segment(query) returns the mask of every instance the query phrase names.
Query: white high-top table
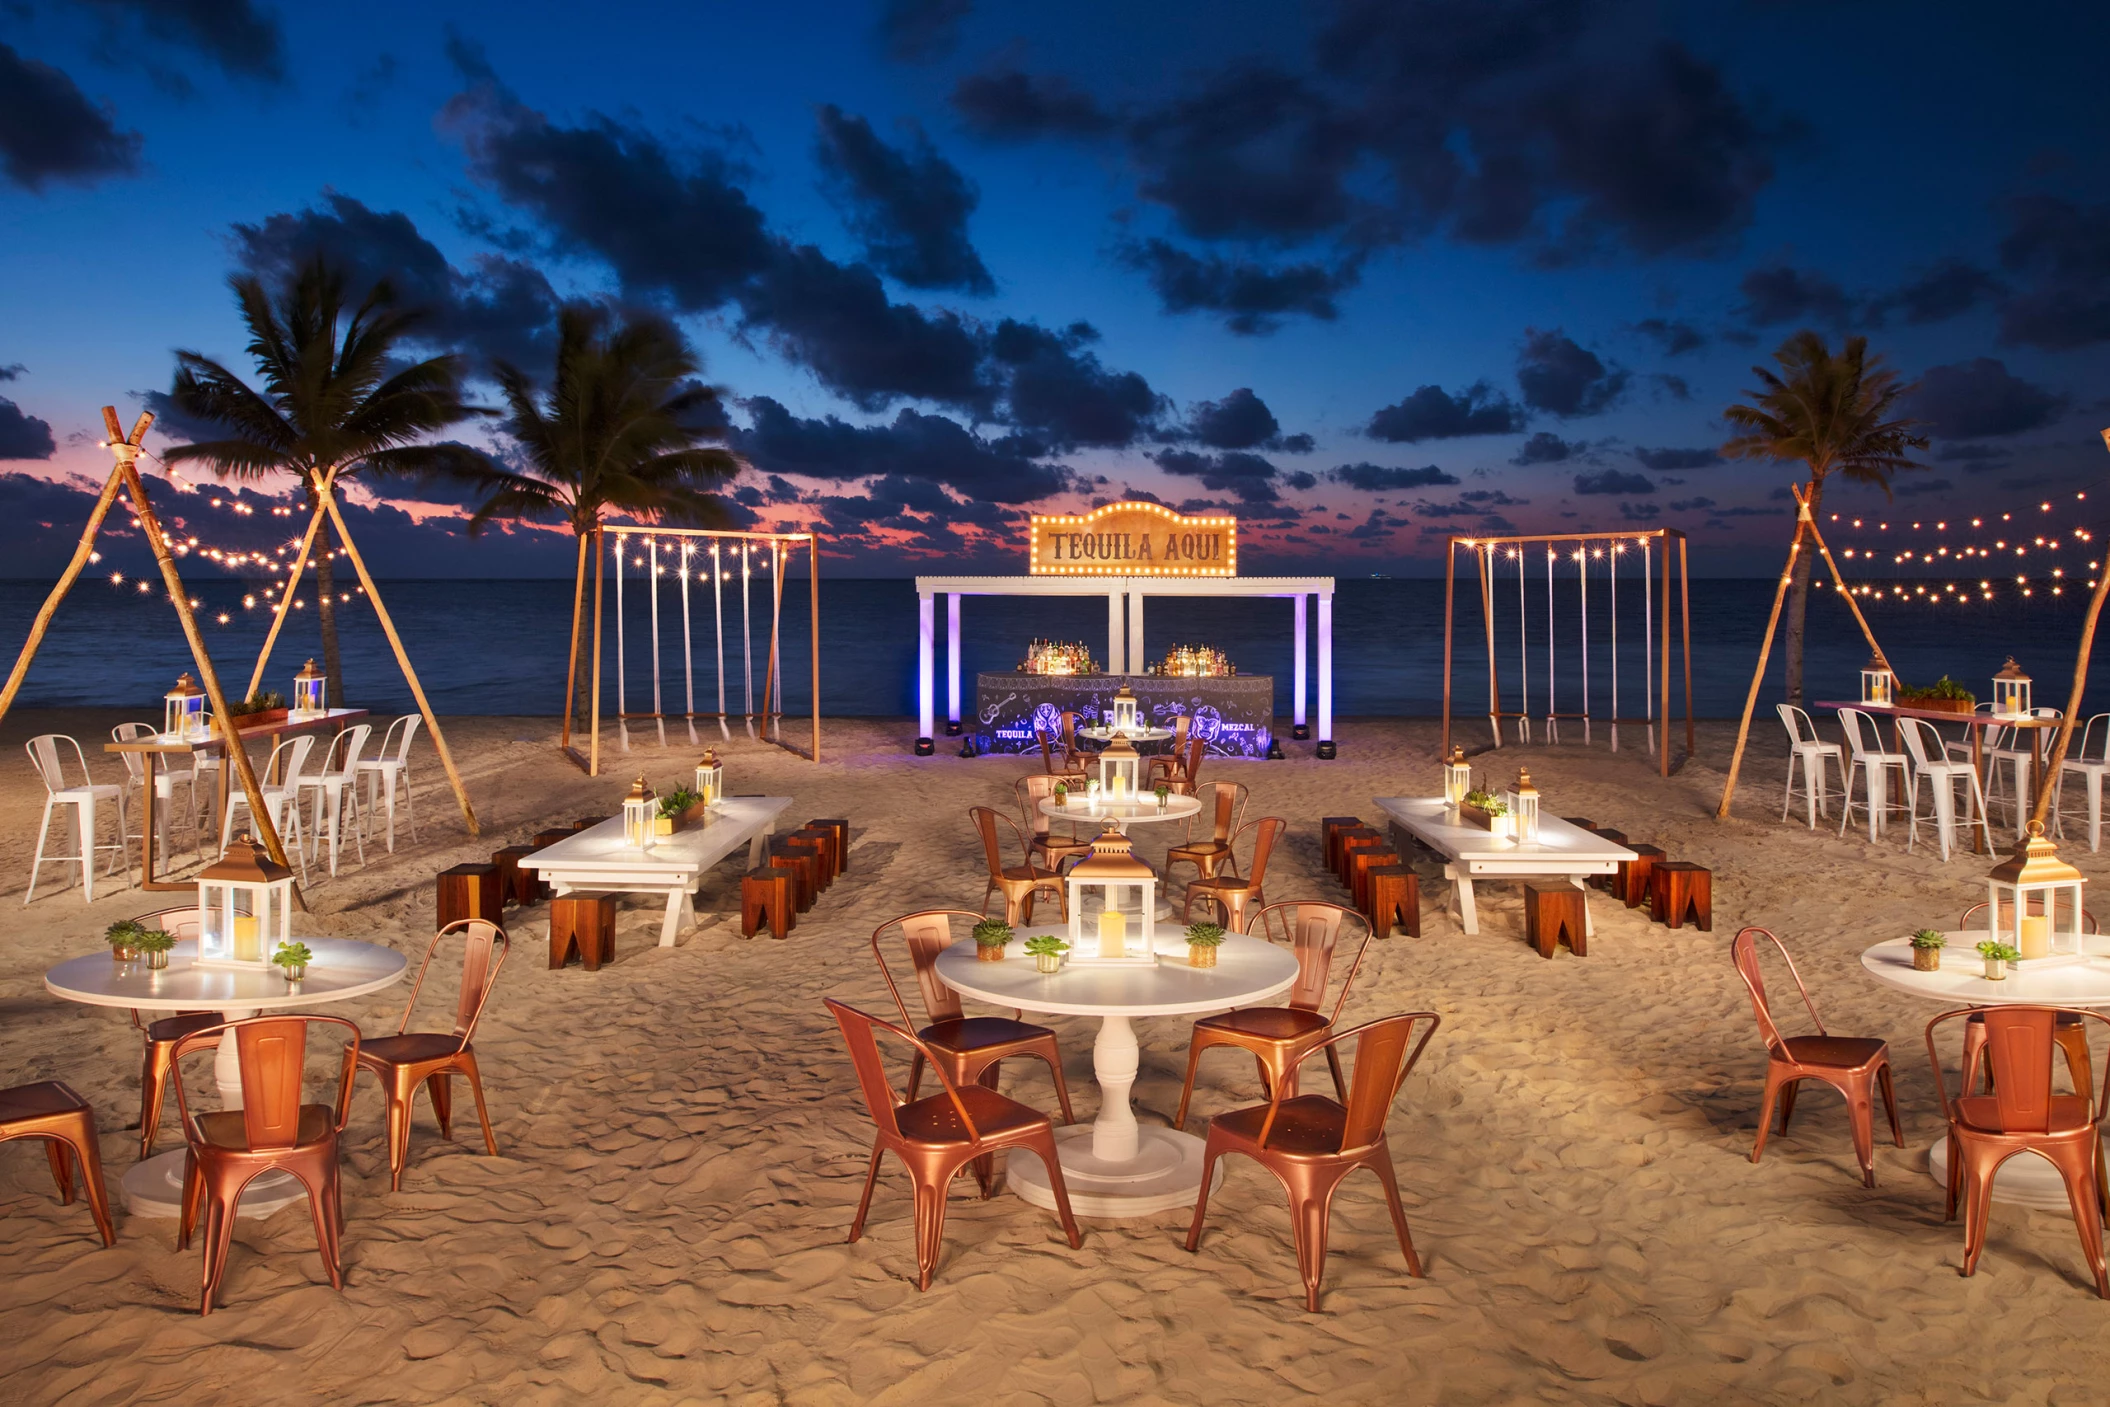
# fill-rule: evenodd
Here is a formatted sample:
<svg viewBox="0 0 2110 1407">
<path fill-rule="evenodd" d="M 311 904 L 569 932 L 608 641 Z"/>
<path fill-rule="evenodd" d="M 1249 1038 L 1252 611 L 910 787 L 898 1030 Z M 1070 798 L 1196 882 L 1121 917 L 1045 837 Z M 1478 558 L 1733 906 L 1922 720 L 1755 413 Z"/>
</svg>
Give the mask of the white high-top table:
<svg viewBox="0 0 2110 1407">
<path fill-rule="evenodd" d="M 1102 799 L 1095 804 L 1084 802 L 1060 806 L 1051 796 L 1039 802 L 1039 813 L 1052 819 L 1077 825 L 1108 824 L 1118 831 L 1125 832 L 1129 826 L 1188 819 L 1200 813 L 1203 805 L 1198 797 L 1175 793 L 1168 796 L 1162 808 L 1153 794 L 1117 801 Z"/>
<path fill-rule="evenodd" d="M 237 971 L 196 967 L 197 940 L 179 940 L 165 969 L 149 969 L 143 961 L 118 963 L 105 951 L 62 961 L 47 971 L 44 985 L 53 995 L 87 1005 L 130 1009 L 166 1015 L 182 1011 L 216 1010 L 228 1021 L 248 1019 L 263 1010 L 298 1010 L 371 994 L 401 981 L 407 966 L 406 956 L 387 946 L 349 939 L 308 937 L 298 939 L 314 953 L 305 978 L 296 988 L 278 971 Z M 128 1209 L 135 1215 L 173 1218 L 180 1215 L 185 1152 L 180 1146 L 128 1168 L 121 1181 Z M 268 1172 L 249 1183 L 237 1208 L 243 1217 L 263 1217 L 307 1195 L 301 1184 L 289 1175 Z M 217 1047 L 213 1074 L 225 1109 L 243 1106 L 237 1042 L 223 1039 Z"/>
<path fill-rule="evenodd" d="M 959 993 L 998 1005 L 1042 1013 L 1096 1016 L 1102 1021 L 1092 1054 L 1101 1103 L 1093 1125 L 1056 1128 L 1057 1149 L 1071 1206 L 1077 1214 L 1112 1218 L 1141 1216 L 1194 1204 L 1200 1190 L 1204 1140 L 1172 1129 L 1138 1124 L 1128 1097 L 1138 1071 L 1139 1049 L 1132 1023 L 1138 1017 L 1202 1014 L 1260 1002 L 1290 989 L 1299 971 L 1294 953 L 1260 939 L 1233 933 L 1220 947 L 1215 968 L 1190 968 L 1182 929 L 1159 929 L 1154 945 L 1161 961 L 1154 967 L 1066 965 L 1056 974 L 1042 974 L 1022 947 L 1026 938 L 1046 934 L 1067 937 L 1067 928 L 1020 928 L 1001 962 L 981 962 L 971 939 L 953 945 L 936 958 L 936 976 Z M 1028 1203 L 1054 1210 L 1053 1190 L 1038 1158 L 1013 1158 L 1008 1162 L 1010 1186 Z"/>
<path fill-rule="evenodd" d="M 1498 879 L 1565 878 L 1580 889 L 1586 876 L 1617 874 L 1619 864 L 1636 858 L 1634 852 L 1557 817 L 1541 816 L 1538 841 L 1526 845 L 1453 818 L 1441 798 L 1379 797 L 1373 799 L 1396 826 L 1442 856 L 1463 931 L 1470 936 L 1479 932 L 1473 884 L 1475 878 Z M 1585 902 L 1586 932 L 1595 930 Z"/>
<path fill-rule="evenodd" d="M 793 803 L 791 797 L 733 797 L 713 804 L 701 825 L 691 825 L 670 836 L 659 836 L 649 851 L 625 844 L 622 817 L 612 817 L 520 859 L 520 867 L 532 870 L 558 895 L 580 892 L 662 893 L 667 901 L 659 946 L 674 947 L 676 935 L 696 923 L 692 900 L 703 873 L 746 844 L 750 869 L 762 865 L 777 818 Z"/>
</svg>

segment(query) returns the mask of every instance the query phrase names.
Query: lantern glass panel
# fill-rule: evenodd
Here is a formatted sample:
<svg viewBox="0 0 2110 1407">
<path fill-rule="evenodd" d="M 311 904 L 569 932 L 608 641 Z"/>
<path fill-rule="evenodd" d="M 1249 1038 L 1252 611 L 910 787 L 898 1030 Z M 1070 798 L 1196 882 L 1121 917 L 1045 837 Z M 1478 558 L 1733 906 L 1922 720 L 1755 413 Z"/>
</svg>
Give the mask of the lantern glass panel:
<svg viewBox="0 0 2110 1407">
<path fill-rule="evenodd" d="M 200 920 L 199 953 L 201 959 L 224 961 L 232 957 L 232 914 L 225 885 L 201 881 L 199 913 Z"/>
<path fill-rule="evenodd" d="M 1461 751 L 1444 764 L 1444 801 L 1447 806 L 1455 809 L 1463 805 L 1467 795 L 1471 790 L 1471 780 L 1472 770 L 1470 764 L 1464 761 Z"/>
<path fill-rule="evenodd" d="M 1890 707 L 1894 700 L 1894 675 L 1887 667 L 1872 666 L 1861 671 L 1862 691 L 1861 700 L 1864 704 L 1881 707 Z"/>
<path fill-rule="evenodd" d="M 1520 792 L 1513 790 L 1506 794 L 1512 837 L 1520 843 L 1537 843 L 1540 834 L 1538 793 L 1534 790 Z"/>
<path fill-rule="evenodd" d="M 707 757 L 695 769 L 695 791 L 703 803 L 714 806 L 723 798 L 723 766 L 712 757 Z"/>
<path fill-rule="evenodd" d="M 319 713 L 324 711 L 324 681 L 320 679 L 296 679 L 295 686 L 294 710 L 302 712 Z"/>
</svg>

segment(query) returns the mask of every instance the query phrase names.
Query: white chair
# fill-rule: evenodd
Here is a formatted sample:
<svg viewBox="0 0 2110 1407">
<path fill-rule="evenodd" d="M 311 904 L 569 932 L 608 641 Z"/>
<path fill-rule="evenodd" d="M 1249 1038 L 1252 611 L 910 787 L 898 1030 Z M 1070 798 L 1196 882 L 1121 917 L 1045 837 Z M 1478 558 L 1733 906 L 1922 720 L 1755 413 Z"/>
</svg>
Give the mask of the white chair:
<svg viewBox="0 0 2110 1407">
<path fill-rule="evenodd" d="M 1906 809 L 1903 798 L 1911 791 L 1910 759 L 1906 754 L 1880 751 L 1880 733 L 1871 717 L 1862 710 L 1842 708 L 1838 713 L 1851 755 L 1842 803 L 1842 821 L 1839 834 L 1842 838 L 1856 804 L 1851 800 L 1854 777 L 1861 777 L 1866 803 L 1861 807 L 1867 816 L 1871 842 L 1887 827 L 1888 813 L 1894 809 Z M 1898 775 L 1900 801 L 1892 801 L 1888 786 L 1889 774 L 1894 770 Z M 1869 729 L 1878 746 L 1871 746 L 1862 729 Z"/>
<path fill-rule="evenodd" d="M 2079 775 L 2085 784 L 2090 852 L 2099 851 L 2102 822 L 2102 800 L 2104 775 L 2110 768 L 2110 714 L 2096 714 L 2086 721 L 2078 749 L 2067 756 L 2055 781 L 2053 820 L 2058 833 L 2063 839 L 2063 787 L 2069 774 Z"/>
<path fill-rule="evenodd" d="M 1942 861 L 1948 861 L 1956 844 L 1956 795 L 1959 784 L 1963 787 L 1965 825 L 1975 824 L 1982 830 L 1987 850 L 1991 849 L 1991 836 L 1984 810 L 1984 797 L 1977 772 L 1968 761 L 1951 761 L 1946 758 L 1939 733 L 1925 720 L 1906 718 L 1898 722 L 1912 766 L 1910 785 L 1911 824 L 1908 839 L 1908 852 L 1916 845 L 1921 782 L 1931 783 L 1934 819 Z"/>
<path fill-rule="evenodd" d="M 159 758 L 154 775 L 155 787 L 157 846 L 161 855 L 168 856 L 168 819 L 174 810 L 179 788 L 184 792 L 188 803 L 182 812 L 190 830 L 193 850 L 197 849 L 202 837 L 200 826 L 195 764 L 178 766 L 176 754 L 164 754 Z M 134 752 L 119 753 L 127 772 L 126 784 L 128 807 L 133 789 L 143 790 L 147 760 L 145 755 Z M 119 725 L 112 729 L 113 742 L 134 742 L 158 736 L 159 729 L 151 723 L 134 722 Z"/>
<path fill-rule="evenodd" d="M 301 842 L 301 826 L 298 802 L 301 774 L 314 740 L 305 734 L 282 740 L 271 752 L 263 776 L 279 776 L 279 783 L 259 786 L 273 828 L 277 831 L 289 854 L 297 859 L 301 867 L 303 884 L 307 879 L 306 853 Z M 237 787 L 230 792 L 222 821 L 220 847 L 223 854 L 234 832 L 237 813 L 248 814 L 250 810 L 246 793 Z"/>
<path fill-rule="evenodd" d="M 356 772 L 367 780 L 366 819 L 369 824 L 378 819 L 377 788 L 385 800 L 387 817 L 386 836 L 387 849 L 392 854 L 397 791 L 400 784 L 412 841 L 416 842 L 414 807 L 407 767 L 409 748 L 423 720 L 419 713 L 398 717 L 389 727 L 380 749 L 381 757 L 359 761 Z"/>
<path fill-rule="evenodd" d="M 341 836 L 344 828 L 344 811 L 348 803 L 352 813 L 352 831 L 362 865 L 365 861 L 363 838 L 358 824 L 359 812 L 356 787 L 359 758 L 371 734 L 371 725 L 359 724 L 341 731 L 328 747 L 320 770 L 299 780 L 300 788 L 315 790 L 310 841 L 315 857 L 319 859 L 325 835 L 329 843 L 330 874 L 334 877 L 338 874 Z"/>
<path fill-rule="evenodd" d="M 1977 730 L 1975 725 L 1966 725 L 1960 740 L 1944 740 L 1944 750 L 1950 759 L 1970 759 L 1974 756 L 1973 737 Z M 1984 735 L 1979 744 L 1981 750 L 1998 746 L 2007 729 L 1995 726 L 1985 728 Z M 1974 715 L 1987 715 L 1993 711 L 1993 704 L 1989 702 L 1976 703 L 1972 711 Z"/>
<path fill-rule="evenodd" d="M 1813 829 L 1818 815 L 1828 817 L 1829 780 L 1823 764 L 1828 760 L 1838 767 L 1842 794 L 1845 787 L 1845 767 L 1842 744 L 1823 742 L 1805 710 L 1780 702 L 1775 709 L 1791 737 L 1791 753 L 1784 796 L 1782 819 L 1787 819 L 1796 786 L 1798 767 L 1801 774 L 1808 826 Z"/>
<path fill-rule="evenodd" d="M 78 741 L 66 735 L 48 734 L 30 738 L 24 747 L 47 792 L 25 905 L 32 900 L 42 863 L 80 864 L 85 902 L 93 901 L 93 854 L 100 849 L 112 851 L 113 870 L 122 863 L 129 879 L 125 789 L 114 784 L 94 784 Z M 77 847 L 76 853 L 45 858 L 45 850 L 54 807 L 73 806 Z M 97 806 L 104 801 L 114 804 L 117 825 L 116 840 L 107 846 L 95 843 Z M 64 750 L 70 748 L 79 782 L 70 783 L 63 761 Z"/>
<path fill-rule="evenodd" d="M 2001 784 L 2003 763 L 2014 784 L 2009 806 L 2014 816 L 2016 837 L 2024 835 L 2034 800 L 2033 776 L 2041 762 L 2040 747 L 2053 734 L 2049 728 L 2013 728 L 1996 744 L 1989 739 L 1986 755 L 1987 767 L 1985 789 L 1988 805 L 2003 798 Z M 2035 708 L 2029 715 L 2037 719 L 2055 720 L 2063 717 L 2062 711 L 2055 708 Z"/>
</svg>

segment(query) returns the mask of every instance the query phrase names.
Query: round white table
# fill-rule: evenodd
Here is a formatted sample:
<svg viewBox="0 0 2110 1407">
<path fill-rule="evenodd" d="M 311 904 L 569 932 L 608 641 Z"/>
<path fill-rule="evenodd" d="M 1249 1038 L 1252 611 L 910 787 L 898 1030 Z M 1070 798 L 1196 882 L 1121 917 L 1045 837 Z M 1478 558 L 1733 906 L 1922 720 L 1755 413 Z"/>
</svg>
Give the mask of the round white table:
<svg viewBox="0 0 2110 1407">
<path fill-rule="evenodd" d="M 1865 971 L 1882 985 L 1952 1008 L 1992 1005 L 2035 1005 L 2110 1010 L 2110 937 L 2084 936 L 2084 957 L 2062 954 L 2022 964 L 2001 981 L 1987 981 L 1975 944 L 1990 935 L 1984 930 L 1947 933 L 1941 969 L 1930 973 L 1914 970 L 1909 939 L 1901 938 L 1874 944 L 1860 958 Z M 2049 1161 L 2034 1156 L 2010 1159 L 1997 1173 L 1992 1194 L 1996 1201 L 2058 1211 L 2069 1209 L 2065 1185 Z M 1936 1180 L 1947 1186 L 1947 1138 L 1935 1142 L 1929 1168 Z"/>
<path fill-rule="evenodd" d="M 406 956 L 386 946 L 348 939 L 300 937 L 314 954 L 304 980 L 295 988 L 280 973 L 198 968 L 196 939 L 178 941 L 167 969 L 149 969 L 143 961 L 118 963 L 106 951 L 65 960 L 46 971 L 45 986 L 53 995 L 83 1004 L 164 1013 L 217 1009 L 229 1021 L 250 1018 L 266 1008 L 277 1010 L 317 1006 L 369 994 L 400 982 L 407 968 Z M 134 1165 L 121 1179 L 128 1208 L 134 1215 L 171 1217 L 180 1215 L 184 1152 L 180 1148 Z M 267 1174 L 251 1182 L 240 1200 L 239 1215 L 260 1218 L 306 1195 L 298 1181 L 284 1174 Z M 241 1108 L 240 1066 L 236 1042 L 223 1039 L 215 1054 L 215 1079 L 225 1108 Z"/>
<path fill-rule="evenodd" d="M 1109 743 L 1117 733 L 1125 735 L 1132 743 L 1154 742 L 1169 739 L 1174 736 L 1174 729 L 1151 727 L 1140 727 L 1129 729 L 1115 729 L 1107 727 L 1094 726 L 1090 727 L 1080 727 L 1075 730 L 1078 736 L 1102 743 Z"/>
<path fill-rule="evenodd" d="M 1299 970 L 1293 952 L 1257 938 L 1233 934 L 1220 946 L 1215 968 L 1190 968 L 1180 931 L 1159 931 L 1154 945 L 1160 959 L 1155 967 L 1067 964 L 1056 974 L 1042 974 L 1022 949 L 1026 938 L 1045 934 L 1068 935 L 1065 928 L 1021 928 L 1000 962 L 980 962 L 970 940 L 951 946 L 935 960 L 937 977 L 959 993 L 998 1005 L 1043 1013 L 1094 1016 L 1102 1020 L 1093 1051 L 1094 1076 L 1100 1091 L 1100 1108 L 1092 1125 L 1056 1128 L 1058 1154 L 1073 1212 L 1100 1217 L 1136 1217 L 1194 1204 L 1200 1190 L 1204 1140 L 1169 1128 L 1139 1125 L 1129 1101 L 1140 1058 L 1132 1021 L 1139 1017 L 1201 1014 L 1257 1003 L 1288 990 Z M 1009 1183 L 1023 1200 L 1053 1210 L 1053 1191 L 1037 1158 L 1010 1159 Z"/>
<path fill-rule="evenodd" d="M 1096 803 L 1060 805 L 1050 796 L 1039 803 L 1039 812 L 1052 819 L 1079 824 L 1104 822 L 1123 832 L 1131 825 L 1188 819 L 1200 813 L 1203 805 L 1198 797 L 1176 793 L 1169 795 L 1165 806 L 1160 808 L 1154 795 L 1117 802 L 1106 800 L 1103 793 Z"/>
</svg>

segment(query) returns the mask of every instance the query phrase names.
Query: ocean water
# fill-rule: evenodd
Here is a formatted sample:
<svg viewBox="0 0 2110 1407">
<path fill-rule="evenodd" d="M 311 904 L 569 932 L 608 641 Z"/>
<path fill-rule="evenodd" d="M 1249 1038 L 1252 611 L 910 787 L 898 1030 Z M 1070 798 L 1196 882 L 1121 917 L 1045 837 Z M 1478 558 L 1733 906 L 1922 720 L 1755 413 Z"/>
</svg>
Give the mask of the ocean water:
<svg viewBox="0 0 2110 1407">
<path fill-rule="evenodd" d="M 385 599 L 433 704 L 441 713 L 554 715 L 561 709 L 572 584 L 564 580 L 405 581 L 382 582 Z M 158 718 L 161 695 L 192 662 L 168 602 L 92 577 L 81 582 L 61 608 L 21 694 L 21 706 L 136 705 L 142 718 Z M 2041 597 L 1967 606 L 1873 605 L 1869 619 L 1900 677 L 1918 683 L 1949 673 L 1986 698 L 1990 679 L 2010 653 L 2036 678 L 2038 703 L 2064 706 L 2085 600 Z M 1335 714 L 1435 716 L 1442 696 L 1443 588 L 1441 581 L 1341 578 L 1334 616 Z M 915 711 L 916 599 L 911 580 L 822 578 L 820 634 L 822 712 L 835 715 L 904 716 Z M 1175 643 L 1205 642 L 1226 650 L 1243 675 L 1273 674 L 1279 715 L 1290 712 L 1292 638 L 1289 602 L 1157 598 L 1146 607 L 1146 652 L 1156 656 Z M 1733 717 L 1741 707 L 1772 598 L 1773 580 L 1695 579 L 1692 583 L 1692 681 L 1699 716 Z M 1103 659 L 1107 616 L 1101 598 L 965 598 L 961 668 L 969 697 L 974 672 L 1013 669 L 1033 637 L 1083 640 Z M 668 712 L 685 712 L 691 686 L 699 713 L 718 710 L 718 619 L 704 590 L 690 597 L 687 654 L 678 587 L 665 585 L 659 601 L 660 702 Z M 1547 708 L 1547 603 L 1543 583 L 1524 594 L 1524 658 L 1520 660 L 1515 584 L 1495 597 L 1495 654 L 1506 708 L 1515 709 L 1523 681 L 1535 715 Z M 348 699 L 379 711 L 408 711 L 413 703 L 368 603 L 358 597 L 340 609 Z M 1867 648 L 1842 601 L 1826 590 L 1812 594 L 1806 665 L 1811 699 L 1854 697 Z M 243 609 L 239 582 L 192 582 L 214 659 L 232 689 L 245 683 L 269 619 L 263 606 Z M 749 666 L 758 703 L 770 638 L 770 598 L 757 582 L 743 634 L 737 592 L 729 592 L 723 620 L 728 711 L 743 713 Z M 1652 623 L 1636 582 L 1621 584 L 1616 681 L 1622 717 L 1642 712 Z M 1467 716 L 1487 708 L 1486 629 L 1475 593 L 1461 591 L 1455 633 L 1455 711 Z M 1560 712 L 1580 711 L 1583 657 L 1580 602 L 1566 583 L 1553 600 L 1553 676 Z M 787 582 L 779 637 L 786 656 L 786 712 L 804 712 L 811 694 L 806 584 Z M 649 603 L 632 585 L 623 609 L 625 682 L 630 710 L 649 709 L 653 686 Z M 1609 716 L 1615 674 L 1608 592 L 1593 582 L 1588 649 L 1592 714 Z M 0 580 L 0 647 L 11 662 L 50 583 Z M 288 620 L 264 685 L 288 692 L 291 676 L 321 645 L 311 605 Z M 2093 661 L 2088 708 L 2110 708 L 2110 650 Z M 615 708 L 615 639 L 611 597 L 605 647 L 606 710 Z M 1780 649 L 1776 646 L 1761 704 L 1780 698 Z M 1674 712 L 1682 710 L 1682 657 L 1673 670 Z M 943 603 L 937 653 L 943 713 Z"/>
</svg>

